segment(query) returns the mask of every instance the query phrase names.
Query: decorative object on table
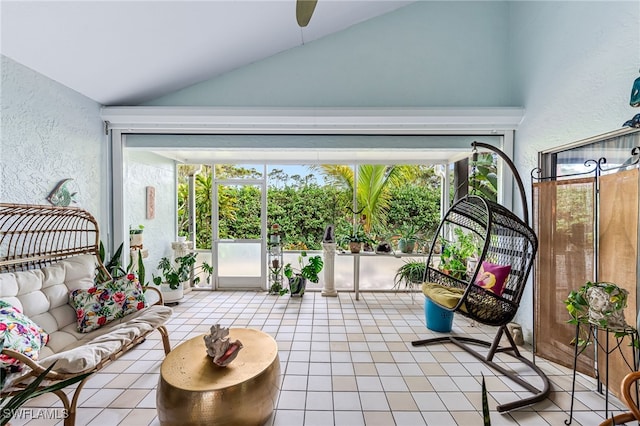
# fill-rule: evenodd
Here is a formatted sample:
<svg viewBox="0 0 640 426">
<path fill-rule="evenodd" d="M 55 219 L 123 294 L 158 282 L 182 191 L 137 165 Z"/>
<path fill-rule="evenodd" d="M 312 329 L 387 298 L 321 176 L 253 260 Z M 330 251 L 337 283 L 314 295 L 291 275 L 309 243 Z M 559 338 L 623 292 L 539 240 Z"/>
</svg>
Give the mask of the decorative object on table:
<svg viewBox="0 0 640 426">
<path fill-rule="evenodd" d="M 392 252 L 392 248 L 390 244 L 388 242 L 384 241 L 378 244 L 376 248 L 376 253 L 387 254 Z"/>
<path fill-rule="evenodd" d="M 322 258 L 318 255 L 307 258 L 307 251 L 302 251 L 298 258 L 299 268 L 293 268 L 291 263 L 287 263 L 284 268 L 284 275 L 289 279 L 289 289 L 292 296 L 303 296 L 306 286 L 306 280 L 316 283 L 320 282 L 318 274 L 322 271 L 324 264 Z"/>
<path fill-rule="evenodd" d="M 209 335 L 205 335 L 204 338 L 207 353 L 209 357 L 213 358 L 213 363 L 221 367 L 225 367 L 236 358 L 239 352 L 243 347 L 242 343 L 238 340 L 230 341 L 229 337 L 229 328 L 222 327 L 218 324 L 211 327 Z"/>
<path fill-rule="evenodd" d="M 78 192 L 71 192 L 68 188 L 68 183 L 74 179 L 70 178 L 67 178 L 62 180 L 58 183 L 47 197 L 47 199 L 52 205 L 57 206 L 61 206 L 65 207 L 70 205 L 73 201 L 73 203 L 78 202 L 74 199 Z"/>
<path fill-rule="evenodd" d="M 323 243 L 334 243 L 335 241 L 335 226 L 332 224 L 330 224 L 326 226 L 323 236 Z"/>
</svg>

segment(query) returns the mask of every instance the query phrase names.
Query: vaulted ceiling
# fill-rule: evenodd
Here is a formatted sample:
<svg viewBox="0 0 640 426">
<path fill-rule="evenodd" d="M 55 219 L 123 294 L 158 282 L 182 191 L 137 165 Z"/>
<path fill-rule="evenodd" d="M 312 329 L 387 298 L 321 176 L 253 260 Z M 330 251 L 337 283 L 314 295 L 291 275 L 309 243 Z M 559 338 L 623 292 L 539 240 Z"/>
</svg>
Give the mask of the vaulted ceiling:
<svg viewBox="0 0 640 426">
<path fill-rule="evenodd" d="M 0 4 L 1 34 L 0 53 L 104 105 L 136 105 L 219 75 L 342 30 L 356 24 L 397 9 L 413 2 L 397 0 L 319 0 L 309 25 L 303 29 L 296 24 L 296 0 L 256 0 L 146 1 L 142 0 L 28 1 L 3 0 Z"/>
</svg>

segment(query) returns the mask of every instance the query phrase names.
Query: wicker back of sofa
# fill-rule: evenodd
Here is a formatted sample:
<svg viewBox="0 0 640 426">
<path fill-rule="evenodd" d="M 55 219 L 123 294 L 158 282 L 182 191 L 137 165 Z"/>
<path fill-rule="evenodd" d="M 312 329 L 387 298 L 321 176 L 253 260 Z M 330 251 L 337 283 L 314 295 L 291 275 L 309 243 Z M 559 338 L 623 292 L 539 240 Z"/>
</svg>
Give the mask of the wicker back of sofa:
<svg viewBox="0 0 640 426">
<path fill-rule="evenodd" d="M 81 254 L 92 254 L 99 258 L 99 233 L 97 221 L 89 212 L 76 207 L 61 207 L 42 205 L 12 204 L 0 203 L 0 273 L 23 271 L 43 267 L 69 257 Z"/>
</svg>

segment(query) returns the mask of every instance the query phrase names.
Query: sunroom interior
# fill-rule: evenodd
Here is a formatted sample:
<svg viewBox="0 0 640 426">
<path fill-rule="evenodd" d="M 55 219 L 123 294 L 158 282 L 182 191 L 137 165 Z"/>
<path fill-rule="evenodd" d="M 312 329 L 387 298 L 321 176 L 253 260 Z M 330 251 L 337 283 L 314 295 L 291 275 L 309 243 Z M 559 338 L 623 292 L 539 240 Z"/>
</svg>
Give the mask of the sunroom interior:
<svg viewBox="0 0 640 426">
<path fill-rule="evenodd" d="M 638 1 L 498 1 L 338 2 L 320 0 L 309 28 L 292 30 L 295 43 L 266 46 L 288 24 L 257 13 L 275 28 L 263 30 L 256 21 L 253 31 L 221 12 L 236 10 L 235 2 L 195 2 L 177 15 L 178 2 L 158 2 L 155 12 L 165 20 L 152 21 L 145 3 L 1 2 L 2 15 L 2 109 L 0 203 L 47 204 L 46 195 L 61 181 L 70 177 L 76 205 L 97 217 L 103 241 L 112 249 L 127 239 L 128 226 L 144 223 L 149 269 L 171 252 L 170 245 L 177 237 L 176 172 L 177 164 L 254 163 L 264 164 L 385 163 L 450 164 L 471 155 L 470 141 L 488 142 L 507 152 L 523 178 L 530 207 L 533 202 L 536 167 L 564 175 L 576 170 L 559 166 L 607 157 L 605 168 L 627 161 L 628 145 L 614 154 L 597 148 L 571 149 L 625 136 L 636 147 L 639 131 L 620 126 L 639 112 L 629 104 L 629 91 L 638 75 L 640 45 Z M 530 278 L 516 319 L 526 343 L 521 349 L 544 369 L 553 384 L 548 400 L 510 413 L 496 413 L 496 405 L 528 393 L 451 345 L 415 348 L 409 342 L 439 335 L 426 328 L 421 293 L 363 292 L 358 299 L 349 284 L 333 298 L 312 290 L 302 299 L 269 296 L 265 291 L 192 291 L 176 306 L 169 327 L 173 347 L 209 331 L 211 324 L 260 329 L 277 340 L 282 372 L 279 397 L 269 425 L 472 424 L 481 422 L 481 379 L 486 378 L 493 424 L 597 424 L 627 408 L 612 394 L 599 392 L 591 358 L 578 366 L 577 387 L 573 393 L 571 329 L 564 321 L 566 293 L 594 277 L 575 275 L 567 267 L 557 281 L 571 282 L 539 297 L 534 277 Z M 155 335 L 88 380 L 75 424 L 159 425 L 156 391 L 164 353 Z M 47 394 L 31 402 L 10 424 L 63 424 L 63 413 L 58 399 Z M 319 31 L 322 19 L 337 22 L 349 14 L 322 15 L 333 7 L 388 7 L 383 14 L 357 19 L 332 33 Z M 499 202 L 520 214 L 519 195 L 501 162 Z M 492 336 L 494 330 L 456 315 L 452 333 L 481 337 Z M 605 240 L 608 253 L 628 254 L 630 227 L 613 242 Z M 637 290 L 639 268 L 636 257 L 614 272 L 630 272 L 624 286 Z M 552 358 L 540 353 L 539 337 L 555 337 L 563 347 Z M 208 46 L 225 39 L 245 41 L 225 51 L 212 53 Z M 545 256 L 536 269 L 552 277 L 558 265 Z M 147 186 L 155 189 L 154 219 L 147 219 Z M 624 194 L 608 205 L 624 205 L 625 218 L 635 214 Z M 629 323 L 635 324 L 637 291 L 625 312 Z M 163 71 L 175 71 L 183 79 L 158 82 Z M 181 38 L 197 28 L 196 21 L 204 28 L 189 42 Z M 564 261 L 576 253 L 566 251 L 549 253 Z M 222 58 L 233 61 L 215 70 L 209 66 Z M 289 2 L 239 2 L 282 7 Z M 206 29 L 224 31 L 208 39 L 201 34 Z M 630 368 L 615 364 L 614 373 L 624 375 Z M 190 65 L 194 57 L 211 60 Z M 191 15 L 179 24 L 183 12 Z"/>
</svg>

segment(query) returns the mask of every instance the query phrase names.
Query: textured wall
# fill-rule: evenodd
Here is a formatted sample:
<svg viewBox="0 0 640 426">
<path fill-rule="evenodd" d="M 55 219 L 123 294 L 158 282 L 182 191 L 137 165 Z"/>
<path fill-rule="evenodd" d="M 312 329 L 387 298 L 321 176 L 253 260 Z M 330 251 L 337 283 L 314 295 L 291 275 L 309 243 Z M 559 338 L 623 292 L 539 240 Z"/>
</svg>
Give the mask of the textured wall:
<svg viewBox="0 0 640 426">
<path fill-rule="evenodd" d="M 525 108 L 525 117 L 516 134 L 514 161 L 524 180 L 530 202 L 530 171 L 537 166 L 538 152 L 618 129 L 624 122 L 640 111 L 629 106 L 629 98 L 633 81 L 637 78 L 640 65 L 640 1 L 611 2 L 509 2 L 511 9 L 512 44 L 514 95 Z M 532 291 L 533 285 L 529 285 L 517 319 L 529 333 L 532 328 Z"/>
<path fill-rule="evenodd" d="M 0 201 L 5 202 L 40 204 L 49 204 L 46 197 L 61 179 L 72 178 L 70 188 L 77 192 L 77 203 L 72 205 L 79 206 L 89 211 L 99 220 L 102 230 L 106 229 L 102 220 L 106 221 L 107 169 L 105 138 L 99 113 L 99 104 L 19 64 L 5 56 L 1 56 L 2 80 L 0 102 L 2 108 L 0 142 Z"/>
<path fill-rule="evenodd" d="M 125 171 L 124 175 L 125 199 L 124 205 L 125 209 L 126 226 L 136 227 L 140 224 L 144 225 L 144 248 L 149 250 L 149 257 L 145 259 L 145 266 L 147 273 L 147 279 L 151 282 L 151 274 L 155 272 L 160 257 L 172 255 L 170 243 L 175 240 L 176 220 L 176 181 L 174 161 L 143 151 L 127 149 L 125 153 Z M 146 219 L 146 186 L 154 186 L 156 195 L 155 204 L 155 219 Z"/>
</svg>

